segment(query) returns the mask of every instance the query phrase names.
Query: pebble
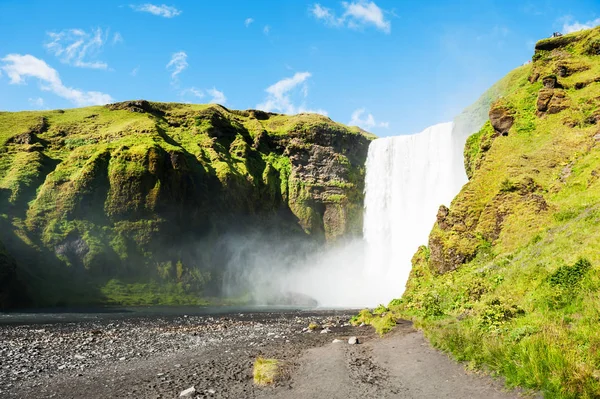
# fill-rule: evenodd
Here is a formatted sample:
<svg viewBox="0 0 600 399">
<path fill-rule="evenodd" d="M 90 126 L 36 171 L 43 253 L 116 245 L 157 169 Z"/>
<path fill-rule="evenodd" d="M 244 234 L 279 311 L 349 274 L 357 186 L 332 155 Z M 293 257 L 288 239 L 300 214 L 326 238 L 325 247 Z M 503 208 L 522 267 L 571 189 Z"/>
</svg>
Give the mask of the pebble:
<svg viewBox="0 0 600 399">
<path fill-rule="evenodd" d="M 331 342 L 335 344 L 336 343 L 341 343 L 345 341 L 339 339 L 335 339 Z"/>
<path fill-rule="evenodd" d="M 196 391 L 195 387 L 191 387 L 185 390 L 180 393 L 179 397 L 192 397 L 196 392 Z"/>
<path fill-rule="evenodd" d="M 360 343 L 357 337 L 353 336 L 348 339 L 348 344 L 352 345 L 357 344 L 359 344 Z"/>
<path fill-rule="evenodd" d="M 144 361 L 196 348 L 217 348 L 235 341 L 251 352 L 272 345 L 276 339 L 288 346 L 318 340 L 332 341 L 319 335 L 320 329 L 312 331 L 306 327 L 309 322 L 322 326 L 331 333 L 330 325 L 337 328 L 349 319 L 329 318 L 315 320 L 313 316 L 303 316 L 290 319 L 273 317 L 262 323 L 255 320 L 237 320 L 233 318 L 216 318 L 199 315 L 182 316 L 176 319 L 156 317 L 128 319 L 106 324 L 104 320 L 49 324 L 44 326 L 26 325 L 0 325 L 0 397 L 27 384 L 31 386 L 52 386 L 52 378 L 58 375 L 83 376 L 83 370 L 102 370 L 113 367 L 115 361 Z M 161 372 L 154 371 L 156 381 L 166 390 L 158 389 L 164 397 L 176 396 L 177 388 L 171 374 L 179 374 L 174 369 Z M 222 393 L 224 385 L 212 385 L 215 397 L 226 393 L 227 389 Z M 173 358 L 170 367 L 183 369 L 179 358 Z M 197 391 L 190 397 L 208 395 L 209 389 Z M 300 330 L 315 334 L 311 336 L 300 336 Z M 191 379 L 186 385 L 190 386 L 199 381 Z M 226 345 L 222 353 L 230 354 Z M 28 395 L 19 397 L 36 397 Z"/>
<path fill-rule="evenodd" d="M 320 331 L 322 332 L 319 333 L 323 334 L 326 334 L 332 331 L 328 328 L 326 328 Z"/>
</svg>

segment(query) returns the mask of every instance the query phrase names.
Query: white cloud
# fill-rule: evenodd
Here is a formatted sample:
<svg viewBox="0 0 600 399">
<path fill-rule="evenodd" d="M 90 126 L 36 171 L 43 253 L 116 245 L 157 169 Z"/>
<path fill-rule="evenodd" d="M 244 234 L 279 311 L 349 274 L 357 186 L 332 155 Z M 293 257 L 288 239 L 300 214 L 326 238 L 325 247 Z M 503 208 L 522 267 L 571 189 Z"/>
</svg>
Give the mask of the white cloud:
<svg viewBox="0 0 600 399">
<path fill-rule="evenodd" d="M 573 18 L 570 16 L 562 18 L 564 22 L 562 29 L 562 33 L 566 34 L 579 31 L 593 28 L 600 25 L 600 18 L 599 18 L 582 23 L 578 21 L 573 21 Z"/>
<path fill-rule="evenodd" d="M 37 108 L 41 108 L 44 107 L 44 101 L 41 97 L 37 97 L 35 98 L 28 98 L 28 102 L 33 106 Z"/>
<path fill-rule="evenodd" d="M 247 18 L 244 22 L 245 26 L 248 27 L 254 22 L 254 19 L 252 18 Z"/>
<path fill-rule="evenodd" d="M 124 42 L 122 35 L 118 32 L 116 32 L 113 36 L 112 43 L 113 45 L 116 44 Z"/>
<path fill-rule="evenodd" d="M 40 88 L 45 91 L 50 91 L 57 95 L 70 101 L 79 106 L 107 104 L 114 101 L 110 95 L 95 91 L 84 91 L 68 87 L 63 84 L 57 71 L 48 65 L 46 62 L 31 55 L 10 54 L 1 59 L 4 64 L 0 67 L 8 76 L 11 84 L 24 84 L 26 79 L 31 77 L 36 78 L 40 81 Z"/>
<path fill-rule="evenodd" d="M 312 75 L 308 72 L 297 72 L 291 77 L 283 79 L 270 86 L 265 90 L 268 94 L 264 102 L 255 106 L 259 109 L 266 111 L 275 111 L 287 114 L 293 114 L 305 112 L 312 113 L 317 113 L 327 115 L 327 112 L 321 109 L 313 110 L 307 108 L 303 102 L 298 106 L 294 105 L 292 101 L 292 94 L 301 94 L 304 99 L 308 94 L 308 88 L 305 82 Z"/>
<path fill-rule="evenodd" d="M 203 98 L 204 96 L 204 92 L 203 94 L 202 90 L 196 89 L 195 87 L 191 87 L 183 90 L 180 93 L 181 96 L 185 96 L 189 94 L 198 98 Z"/>
<path fill-rule="evenodd" d="M 138 66 L 134 68 L 130 73 L 131 76 L 135 77 L 139 71 L 140 67 Z"/>
<path fill-rule="evenodd" d="M 264 25 L 263 32 L 266 36 L 267 35 L 270 33 L 270 29 L 271 29 L 269 25 L 266 25 L 265 27 Z"/>
<path fill-rule="evenodd" d="M 212 96 L 210 103 L 215 103 L 223 105 L 225 104 L 227 100 L 226 97 L 222 91 L 220 91 L 213 87 L 212 89 L 208 89 L 207 91 L 210 96 Z"/>
<path fill-rule="evenodd" d="M 366 130 L 374 128 L 389 128 L 389 122 L 376 122 L 375 119 L 371 113 L 367 114 L 364 118 L 362 117 L 366 110 L 364 108 L 360 108 L 355 110 L 352 114 L 350 122 L 348 124 L 351 126 L 358 126 Z"/>
<path fill-rule="evenodd" d="M 108 35 L 108 31 L 104 32 L 99 28 L 88 33 L 80 29 L 67 29 L 59 32 L 46 32 L 50 40 L 44 45 L 48 51 L 57 57 L 61 62 L 78 67 L 98 69 L 107 69 L 108 65 L 104 62 L 95 60 L 90 60 L 100 53 L 106 42 Z"/>
<path fill-rule="evenodd" d="M 181 11 L 174 7 L 165 5 L 165 4 L 160 5 L 156 5 L 148 3 L 140 5 L 129 5 L 134 10 L 140 12 L 145 12 L 150 13 L 154 15 L 163 17 L 167 18 L 171 18 L 180 15 Z"/>
<path fill-rule="evenodd" d="M 382 9 L 373 2 L 364 0 L 359 0 L 351 2 L 343 2 L 341 3 L 344 10 L 341 16 L 337 17 L 335 12 L 328 8 L 324 7 L 317 3 L 310 10 L 314 17 L 332 26 L 344 26 L 353 29 L 359 29 L 370 25 L 386 33 L 391 33 L 391 22 L 387 20 Z"/>
<path fill-rule="evenodd" d="M 187 55 L 183 50 L 173 54 L 170 61 L 166 66 L 167 69 L 172 70 L 171 77 L 173 80 L 177 80 L 177 75 L 184 71 L 188 66 L 187 59 Z"/>
</svg>

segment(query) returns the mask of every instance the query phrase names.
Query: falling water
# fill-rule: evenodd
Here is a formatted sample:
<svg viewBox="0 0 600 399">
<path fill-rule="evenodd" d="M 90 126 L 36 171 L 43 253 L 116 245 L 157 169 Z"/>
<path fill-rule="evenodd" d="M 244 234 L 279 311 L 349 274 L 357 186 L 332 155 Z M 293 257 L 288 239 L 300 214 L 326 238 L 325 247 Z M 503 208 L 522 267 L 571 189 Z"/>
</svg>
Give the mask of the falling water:
<svg viewBox="0 0 600 399">
<path fill-rule="evenodd" d="M 440 204 L 448 205 L 467 180 L 464 170 L 462 152 L 467 136 L 472 133 L 477 121 L 463 120 L 458 123 L 443 123 L 430 127 L 417 134 L 376 139 L 370 144 L 366 163 L 365 196 L 365 209 L 363 231 L 363 239 L 349 242 L 344 245 L 316 253 L 302 266 L 294 267 L 281 277 L 279 285 L 286 291 L 300 293 L 316 299 L 321 306 L 342 306 L 346 307 L 375 306 L 401 296 L 411 269 L 411 260 L 420 245 L 426 244 Z"/>
<path fill-rule="evenodd" d="M 411 269 L 411 259 L 420 245 L 427 244 L 428 235 L 435 221 L 437 210 L 441 204 L 448 205 L 464 183 L 463 173 L 457 173 L 456 161 L 462 163 L 462 159 L 456 160 L 455 141 L 452 136 L 453 123 L 443 123 L 430 127 L 418 134 L 384 138 L 373 141 L 369 147 L 366 169 L 365 215 L 364 219 L 363 236 L 366 243 L 365 274 L 369 281 L 378 280 L 372 284 L 370 303 L 387 303 L 391 298 L 398 297 L 402 294 Z"/>
</svg>

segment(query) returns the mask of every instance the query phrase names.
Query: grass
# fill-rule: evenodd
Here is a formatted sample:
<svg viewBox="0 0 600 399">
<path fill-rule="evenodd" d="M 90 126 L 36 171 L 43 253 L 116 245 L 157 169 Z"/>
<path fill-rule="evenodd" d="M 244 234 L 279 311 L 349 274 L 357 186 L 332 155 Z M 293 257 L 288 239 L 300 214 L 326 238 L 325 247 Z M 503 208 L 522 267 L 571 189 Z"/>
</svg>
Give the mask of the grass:
<svg viewBox="0 0 600 399">
<path fill-rule="evenodd" d="M 390 331 L 391 331 L 396 324 L 397 316 L 389 311 L 384 305 L 380 305 L 371 312 L 369 309 L 364 309 L 359 312 L 359 314 L 351 318 L 350 323 L 355 326 L 363 324 L 367 325 L 371 325 L 380 336 L 383 336 Z"/>
<path fill-rule="evenodd" d="M 548 398 L 600 398 L 600 336 L 598 326 L 600 318 L 600 228 L 600 184 L 597 179 L 600 169 L 600 150 L 594 138 L 599 126 L 584 122 L 599 107 L 600 85 L 589 81 L 600 75 L 600 59 L 588 52 L 600 36 L 600 28 L 571 34 L 562 45 L 550 50 L 539 50 L 532 64 L 517 69 L 499 104 L 515 111 L 515 122 L 507 136 L 491 137 L 489 123 L 467 141 L 465 154 L 470 180 L 453 202 L 444 229 L 436 225 L 431 233 L 429 247 L 422 247 L 413 259 L 413 269 L 404 295 L 387 306 L 396 317 L 410 318 L 423 330 L 432 344 L 473 367 L 503 376 L 508 386 L 518 386 L 540 391 Z M 568 76 L 558 77 L 570 106 L 557 114 L 536 114 L 536 100 L 541 78 L 554 74 L 566 65 Z M 448 268 L 443 254 L 465 255 Z M 538 81 L 531 83 L 528 76 L 540 75 Z M 549 39 L 543 45 L 559 43 Z"/>
<path fill-rule="evenodd" d="M 253 371 L 253 380 L 255 385 L 262 386 L 266 386 L 274 383 L 279 375 L 279 361 L 276 359 L 268 359 L 260 357 L 254 362 Z"/>
</svg>

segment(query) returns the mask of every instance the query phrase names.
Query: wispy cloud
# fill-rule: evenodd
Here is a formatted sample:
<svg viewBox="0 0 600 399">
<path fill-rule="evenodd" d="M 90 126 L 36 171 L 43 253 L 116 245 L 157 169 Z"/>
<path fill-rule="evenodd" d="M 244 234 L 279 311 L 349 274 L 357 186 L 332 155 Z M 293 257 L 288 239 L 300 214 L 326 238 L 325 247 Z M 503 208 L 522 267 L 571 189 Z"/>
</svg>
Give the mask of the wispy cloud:
<svg viewBox="0 0 600 399">
<path fill-rule="evenodd" d="M 199 99 L 204 98 L 207 94 L 211 97 L 208 103 L 217 103 L 223 105 L 225 105 L 227 101 L 225 94 L 221 91 L 220 91 L 215 88 L 203 90 L 195 87 L 190 87 L 182 90 L 179 94 L 182 97 L 194 97 Z"/>
<path fill-rule="evenodd" d="M 39 80 L 41 90 L 48 91 L 68 100 L 79 106 L 96 105 L 109 103 L 114 101 L 110 95 L 101 92 L 93 91 L 85 91 L 65 86 L 61 80 L 58 72 L 47 64 L 46 62 L 31 55 L 10 54 L 0 60 L 4 63 L 0 68 L 6 73 L 10 80 L 10 84 L 25 84 L 27 78 L 35 78 Z"/>
<path fill-rule="evenodd" d="M 389 122 L 377 122 L 372 114 L 370 113 L 363 117 L 366 111 L 364 107 L 359 109 L 357 109 L 352 113 L 350 122 L 348 124 L 351 126 L 358 126 L 366 130 L 374 128 L 389 128 Z"/>
<path fill-rule="evenodd" d="M 28 98 L 28 100 L 29 104 L 36 108 L 43 108 L 45 103 L 44 102 L 43 98 L 39 97 L 34 97 L 36 98 Z"/>
<path fill-rule="evenodd" d="M 156 5 L 148 3 L 138 5 L 129 5 L 134 10 L 140 12 L 146 12 L 158 16 L 168 18 L 172 18 L 181 14 L 182 11 L 172 6 L 168 6 L 164 4 L 160 5 Z"/>
<path fill-rule="evenodd" d="M 139 71 L 140 67 L 138 66 L 134 68 L 130 73 L 131 76 L 135 77 Z"/>
<path fill-rule="evenodd" d="M 205 96 L 201 89 L 200 90 L 194 87 L 190 87 L 190 88 L 183 89 L 180 93 L 181 96 L 185 96 L 190 95 L 198 98 L 202 98 Z"/>
<path fill-rule="evenodd" d="M 566 16 L 560 19 L 563 21 L 562 33 L 566 34 L 582 30 L 590 29 L 600 25 L 600 18 L 596 18 L 596 19 L 581 23 L 581 22 L 574 20 L 572 16 Z"/>
<path fill-rule="evenodd" d="M 391 22 L 385 16 L 385 12 L 372 1 L 360 0 L 351 2 L 342 2 L 343 13 L 338 17 L 336 12 L 328 8 L 324 7 L 318 3 L 313 5 L 310 10 L 315 18 L 322 21 L 328 25 L 338 27 L 347 27 L 353 29 L 361 29 L 367 26 L 373 26 L 377 29 L 387 33 L 391 33 Z"/>
<path fill-rule="evenodd" d="M 210 103 L 215 103 L 223 105 L 225 104 L 227 100 L 226 97 L 222 91 L 220 91 L 213 87 L 214 88 L 206 90 L 211 97 Z"/>
<path fill-rule="evenodd" d="M 171 76 L 172 80 L 177 80 L 177 76 L 187 68 L 189 64 L 187 62 L 187 55 L 184 51 L 180 51 L 173 54 L 169 62 L 166 66 L 167 69 L 172 71 Z"/>
<path fill-rule="evenodd" d="M 113 45 L 124 42 L 122 35 L 118 32 L 116 32 L 113 36 L 112 43 Z"/>
<path fill-rule="evenodd" d="M 269 25 L 265 25 L 263 29 L 263 33 L 266 35 L 269 35 L 271 29 Z"/>
<path fill-rule="evenodd" d="M 305 81 L 312 76 L 309 72 L 296 72 L 294 76 L 282 79 L 266 89 L 267 96 L 263 103 L 257 105 L 256 107 L 265 111 L 274 111 L 289 114 L 293 114 L 305 112 L 317 113 L 327 115 L 327 112 L 321 109 L 314 110 L 308 109 L 303 101 L 297 106 L 292 101 L 292 95 L 296 96 L 300 95 L 305 99 L 308 94 L 308 87 Z"/>
<path fill-rule="evenodd" d="M 94 59 L 102 50 L 108 38 L 108 31 L 104 32 L 99 28 L 88 33 L 80 29 L 68 29 L 58 32 L 47 32 L 49 41 L 45 43 L 46 49 L 52 54 L 59 58 L 61 62 L 77 67 L 99 69 L 107 69 L 108 66 L 106 62 L 95 60 Z"/>
<path fill-rule="evenodd" d="M 249 27 L 254 21 L 254 19 L 252 18 L 248 18 L 244 21 L 244 25 L 247 27 Z"/>
</svg>

